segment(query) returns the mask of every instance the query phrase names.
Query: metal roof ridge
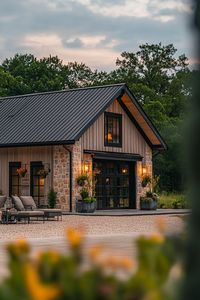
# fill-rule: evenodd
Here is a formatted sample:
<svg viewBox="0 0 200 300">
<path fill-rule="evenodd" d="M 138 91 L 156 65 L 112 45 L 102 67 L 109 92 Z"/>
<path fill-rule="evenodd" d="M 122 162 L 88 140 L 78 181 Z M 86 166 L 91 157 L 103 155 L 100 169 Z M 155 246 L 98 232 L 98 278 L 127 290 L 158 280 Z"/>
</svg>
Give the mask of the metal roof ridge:
<svg viewBox="0 0 200 300">
<path fill-rule="evenodd" d="M 56 91 L 38 92 L 26 94 L 12 96 L 0 97 L 0 103 L 4 101 L 5 100 L 9 99 L 26 97 L 31 96 L 44 95 L 48 94 L 61 93 L 75 91 L 81 90 L 94 89 L 109 87 L 119 86 L 124 87 L 126 86 L 126 83 L 118 83 L 114 84 L 110 84 L 97 86 L 79 87 L 80 88 L 65 89 Z"/>
</svg>

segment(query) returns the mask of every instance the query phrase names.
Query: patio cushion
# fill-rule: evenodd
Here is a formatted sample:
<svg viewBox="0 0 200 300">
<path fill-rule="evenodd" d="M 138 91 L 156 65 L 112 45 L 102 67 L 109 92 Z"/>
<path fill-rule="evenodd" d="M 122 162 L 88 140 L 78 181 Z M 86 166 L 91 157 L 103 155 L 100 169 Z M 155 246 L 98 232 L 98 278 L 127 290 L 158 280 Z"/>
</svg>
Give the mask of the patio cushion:
<svg viewBox="0 0 200 300">
<path fill-rule="evenodd" d="M 34 217 L 44 216 L 44 212 L 42 211 L 37 210 L 31 211 L 31 210 L 29 211 L 22 211 L 18 212 L 18 214 L 16 215 L 21 216 L 25 216 L 32 217 L 36 216 Z"/>
<path fill-rule="evenodd" d="M 19 211 L 24 211 L 25 209 L 25 208 L 20 198 L 17 196 L 12 195 L 11 197 L 14 203 L 15 208 Z"/>
<path fill-rule="evenodd" d="M 25 208 L 27 207 L 31 207 L 33 209 L 37 209 L 37 207 L 34 200 L 32 196 L 20 196 L 21 201 Z"/>
<path fill-rule="evenodd" d="M 0 195 L 0 208 L 3 208 L 6 201 L 7 197 L 3 195 Z"/>
</svg>

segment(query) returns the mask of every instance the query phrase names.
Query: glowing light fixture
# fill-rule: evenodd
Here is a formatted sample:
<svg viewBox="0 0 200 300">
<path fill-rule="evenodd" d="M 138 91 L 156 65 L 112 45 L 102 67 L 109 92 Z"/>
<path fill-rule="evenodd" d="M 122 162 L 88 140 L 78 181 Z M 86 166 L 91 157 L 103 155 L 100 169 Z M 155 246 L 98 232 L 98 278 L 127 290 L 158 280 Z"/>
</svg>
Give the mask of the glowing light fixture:
<svg viewBox="0 0 200 300">
<path fill-rule="evenodd" d="M 142 168 L 142 175 L 146 175 L 147 173 L 147 169 L 145 165 L 143 165 Z"/>
<path fill-rule="evenodd" d="M 113 140 L 112 133 L 108 132 L 108 141 L 112 141 Z"/>
<path fill-rule="evenodd" d="M 83 171 L 84 173 L 88 173 L 89 171 L 89 162 L 88 161 L 84 161 L 83 166 Z"/>
</svg>

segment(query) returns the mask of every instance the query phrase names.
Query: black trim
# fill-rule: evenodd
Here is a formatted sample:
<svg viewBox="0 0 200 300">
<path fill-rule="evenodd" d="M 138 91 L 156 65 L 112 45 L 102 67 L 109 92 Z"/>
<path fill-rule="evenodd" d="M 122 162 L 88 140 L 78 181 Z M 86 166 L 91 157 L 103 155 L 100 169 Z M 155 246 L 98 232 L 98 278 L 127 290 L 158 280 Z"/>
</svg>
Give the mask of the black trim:
<svg viewBox="0 0 200 300">
<path fill-rule="evenodd" d="M 105 146 L 112 147 L 120 147 L 121 149 L 122 145 L 122 114 L 115 113 L 111 112 L 104 112 L 104 146 L 107 147 Z M 108 142 L 105 137 L 106 137 L 107 131 L 108 131 L 106 127 L 107 125 L 107 118 L 109 117 L 118 119 L 119 125 L 119 143 Z"/>
<path fill-rule="evenodd" d="M 42 161 L 31 161 L 30 164 L 30 195 L 34 198 L 35 194 L 34 196 L 34 187 L 37 186 L 38 186 L 38 192 L 39 192 L 37 196 L 38 198 L 36 202 L 37 202 L 37 206 L 39 207 L 41 203 L 40 202 L 40 186 L 41 186 L 40 184 L 36 185 L 34 185 L 34 175 L 33 173 L 34 167 L 38 167 L 42 168 L 44 167 Z M 41 176 L 37 175 L 38 180 L 39 182 L 39 177 Z"/>
<path fill-rule="evenodd" d="M 149 140 L 147 136 L 136 120 L 133 116 L 132 114 L 127 107 L 123 102 L 119 96 L 117 99 L 120 105 L 124 111 L 125 111 L 129 118 L 135 126 L 145 140 L 150 147 L 152 148 L 154 147 L 150 140 Z"/>
<path fill-rule="evenodd" d="M 10 197 L 13 193 L 12 192 L 12 185 L 13 187 L 12 180 L 12 168 L 15 167 L 20 168 L 21 166 L 21 162 L 9 162 L 9 195 Z M 20 179 L 19 175 L 16 174 L 17 177 L 18 175 L 18 193 L 20 189 Z M 18 196 L 20 196 L 19 194 Z"/>
<path fill-rule="evenodd" d="M 95 150 L 84 150 L 84 153 L 89 154 L 91 154 L 94 159 L 102 159 L 113 160 L 130 161 L 142 161 L 143 157 L 141 155 L 137 154 L 124 153 L 114 152 L 97 151 Z"/>
<path fill-rule="evenodd" d="M 22 143 L 8 144 L 0 144 L 0 148 L 14 147 L 18 147 L 35 146 L 44 146 L 57 145 L 61 145 L 65 144 L 67 145 L 74 144 L 75 142 L 75 140 L 70 140 L 66 141 L 55 141 L 39 142 Z"/>
<path fill-rule="evenodd" d="M 115 96 L 106 104 L 104 108 L 102 108 L 100 112 L 80 131 L 82 132 L 79 132 L 75 138 L 75 140 L 79 140 L 79 139 L 88 128 L 98 119 L 100 115 L 104 113 L 104 112 L 113 102 L 113 101 L 124 94 L 124 89 L 122 88 L 121 90 L 117 92 Z M 124 86 L 125 88 L 125 85 Z"/>
</svg>

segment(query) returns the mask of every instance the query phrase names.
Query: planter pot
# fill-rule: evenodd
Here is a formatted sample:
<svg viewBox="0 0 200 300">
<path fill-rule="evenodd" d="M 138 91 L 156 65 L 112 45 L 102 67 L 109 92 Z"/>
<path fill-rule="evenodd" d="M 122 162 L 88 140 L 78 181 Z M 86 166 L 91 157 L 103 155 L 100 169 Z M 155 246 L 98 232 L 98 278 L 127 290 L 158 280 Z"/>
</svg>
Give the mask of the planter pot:
<svg viewBox="0 0 200 300">
<path fill-rule="evenodd" d="M 77 199 L 76 204 L 76 212 L 81 213 L 93 213 L 96 209 L 96 202 L 91 202 L 91 203 L 83 201 L 78 201 Z"/>
<path fill-rule="evenodd" d="M 157 201 L 152 198 L 145 197 L 141 197 L 140 200 L 140 209 L 143 210 L 156 210 L 157 208 Z"/>
</svg>

